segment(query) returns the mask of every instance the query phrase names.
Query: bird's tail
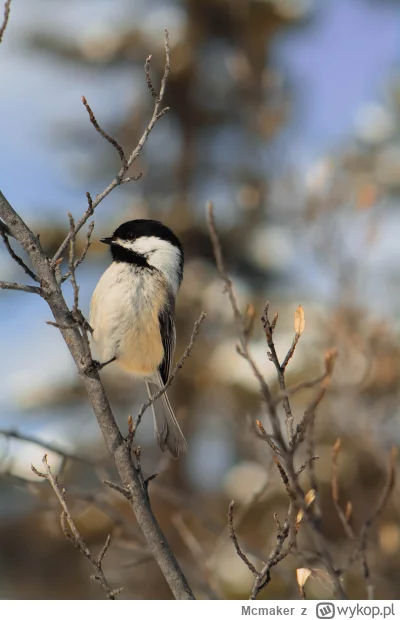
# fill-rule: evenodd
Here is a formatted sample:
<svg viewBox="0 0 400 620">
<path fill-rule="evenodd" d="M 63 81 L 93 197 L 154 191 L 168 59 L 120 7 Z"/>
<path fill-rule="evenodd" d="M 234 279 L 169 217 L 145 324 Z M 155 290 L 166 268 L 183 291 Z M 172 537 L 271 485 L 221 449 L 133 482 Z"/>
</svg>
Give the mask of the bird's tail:
<svg viewBox="0 0 400 620">
<path fill-rule="evenodd" d="M 155 434 L 157 442 L 163 452 L 167 450 L 173 458 L 178 458 L 182 452 L 186 452 L 187 448 L 187 443 L 176 419 L 166 393 L 163 393 L 154 403 L 152 406 L 154 416 L 155 428 Z M 162 387 L 161 378 L 159 386 L 152 383 L 146 382 L 148 394 L 150 398 Z"/>
</svg>

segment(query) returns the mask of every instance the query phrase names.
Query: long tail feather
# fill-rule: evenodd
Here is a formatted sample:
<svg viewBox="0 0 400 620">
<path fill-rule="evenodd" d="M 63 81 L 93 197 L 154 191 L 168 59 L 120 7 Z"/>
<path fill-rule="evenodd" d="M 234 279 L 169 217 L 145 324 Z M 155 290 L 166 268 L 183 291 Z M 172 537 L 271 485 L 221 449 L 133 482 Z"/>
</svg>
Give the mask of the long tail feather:
<svg viewBox="0 0 400 620">
<path fill-rule="evenodd" d="M 186 452 L 187 448 L 187 443 L 176 419 L 166 393 L 164 393 L 160 398 L 156 400 L 152 407 L 154 416 L 156 440 L 162 451 L 168 450 L 173 458 L 178 458 L 182 452 Z M 156 384 L 146 382 L 147 390 L 150 398 L 160 389 Z"/>
</svg>

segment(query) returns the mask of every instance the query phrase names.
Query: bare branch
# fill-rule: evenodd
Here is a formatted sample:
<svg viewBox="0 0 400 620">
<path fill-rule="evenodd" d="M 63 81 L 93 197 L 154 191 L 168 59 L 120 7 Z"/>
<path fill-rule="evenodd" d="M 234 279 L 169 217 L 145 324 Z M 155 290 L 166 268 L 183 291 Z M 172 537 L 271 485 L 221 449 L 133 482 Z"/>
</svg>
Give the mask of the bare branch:
<svg viewBox="0 0 400 620">
<path fill-rule="evenodd" d="M 288 516 L 280 532 L 278 533 L 275 547 L 270 554 L 267 561 L 258 575 L 255 580 L 253 586 L 250 598 L 250 600 L 255 600 L 261 591 L 269 582 L 271 578 L 270 572 L 272 567 L 275 566 L 280 562 L 286 558 L 290 551 L 291 547 L 290 542 L 288 548 L 283 551 L 283 545 L 289 534 L 290 526 L 290 521 Z"/>
<path fill-rule="evenodd" d="M 74 267 L 76 270 L 78 266 L 82 263 L 85 258 L 91 244 L 91 236 L 93 232 L 95 224 L 92 221 L 89 225 L 87 234 L 86 235 L 86 242 L 80 257 L 75 261 Z"/>
<path fill-rule="evenodd" d="M 255 600 L 263 588 L 268 584 L 271 579 L 271 568 L 285 559 L 295 545 L 297 532 L 295 521 L 296 507 L 295 496 L 289 485 L 288 477 L 279 462 L 275 461 L 288 493 L 290 500 L 287 514 L 283 526 L 281 526 L 277 515 L 275 513 L 274 517 L 278 530 L 275 547 L 271 552 L 261 571 L 257 575 L 253 585 L 250 600 Z M 283 550 L 283 545 L 289 537 L 287 548 Z"/>
<path fill-rule="evenodd" d="M 269 475 L 267 475 L 267 479 L 263 485 L 253 493 L 246 503 L 240 506 L 239 510 L 236 511 L 236 528 L 240 527 L 249 511 L 259 502 L 265 493 L 269 484 L 270 484 Z M 213 547 L 213 551 L 207 561 L 207 565 L 211 565 L 220 552 L 223 547 L 227 544 L 226 533 L 229 528 L 229 522 L 219 535 Z M 272 461 L 270 467 L 272 467 Z"/>
<path fill-rule="evenodd" d="M 300 338 L 300 334 L 295 334 L 292 344 L 289 350 L 286 355 L 284 360 L 281 366 L 282 373 L 284 373 L 289 362 L 293 355 L 298 342 Z"/>
<path fill-rule="evenodd" d="M 159 97 L 157 99 L 157 104 L 161 104 L 164 98 L 166 88 L 169 76 L 170 70 L 170 55 L 169 36 L 168 29 L 164 29 L 164 42 L 165 54 L 166 58 L 164 72 L 161 82 L 161 85 Z"/>
<path fill-rule="evenodd" d="M 0 289 L 9 290 L 22 291 L 24 292 L 37 294 L 42 296 L 43 292 L 40 287 L 25 285 L 19 283 L 15 283 L 0 281 Z"/>
<path fill-rule="evenodd" d="M 130 425 L 129 434 L 129 441 L 132 442 L 145 411 L 159 398 L 165 393 L 172 383 L 178 372 L 180 371 L 188 357 L 189 357 L 200 329 L 201 324 L 206 317 L 206 314 L 202 311 L 195 323 L 192 331 L 189 343 L 168 379 L 165 385 L 143 404 L 136 418 L 134 423 Z"/>
<path fill-rule="evenodd" d="M 91 237 L 94 229 L 95 223 L 92 221 L 89 225 L 87 234 L 86 235 L 86 240 L 85 245 L 79 258 L 75 260 L 74 265 L 74 270 L 76 270 L 86 257 L 88 251 L 91 245 Z M 64 282 L 70 277 L 71 273 L 70 271 L 63 276 L 61 281 Z"/>
<path fill-rule="evenodd" d="M 70 243 L 69 260 L 70 278 L 74 296 L 73 313 L 77 313 L 79 306 L 79 288 L 76 281 L 75 274 L 75 258 L 76 236 L 76 232 L 74 219 L 71 213 L 68 213 L 69 220 L 70 226 Z"/>
<path fill-rule="evenodd" d="M 284 454 L 283 450 L 276 445 L 271 438 L 267 433 L 263 425 L 259 419 L 255 421 L 256 428 L 256 432 L 257 436 L 268 444 L 275 454 L 283 458 Z"/>
<path fill-rule="evenodd" d="M 104 544 L 99 554 L 98 559 L 97 561 L 100 566 L 107 553 L 110 545 L 111 543 L 111 537 L 112 536 L 108 535 Z"/>
<path fill-rule="evenodd" d="M 112 489 L 122 494 L 126 499 L 130 500 L 131 498 L 131 494 L 128 489 L 125 488 L 118 484 L 108 480 L 103 480 L 103 483 L 108 486 Z"/>
<path fill-rule="evenodd" d="M 279 385 L 282 392 L 286 393 L 285 376 L 285 370 L 288 363 L 294 352 L 299 336 L 296 334 L 295 338 L 282 366 L 279 361 L 273 339 L 273 333 L 270 321 L 268 316 L 269 306 L 268 301 L 265 306 L 263 315 L 261 319 L 270 353 L 269 354 L 269 359 L 274 363 L 278 378 Z M 291 409 L 289 398 L 284 395 L 282 399 L 283 401 L 283 405 L 286 415 L 286 424 L 289 443 L 291 442 L 293 435 L 293 426 L 294 420 Z"/>
<path fill-rule="evenodd" d="M 145 73 L 146 83 L 151 94 L 154 99 L 157 99 L 157 94 L 153 86 L 150 75 L 150 63 L 153 55 L 149 55 L 146 59 L 144 67 L 145 69 Z"/>
<path fill-rule="evenodd" d="M 315 460 L 313 438 L 313 427 L 315 411 L 327 388 L 334 365 L 334 355 L 331 351 L 326 357 L 326 372 L 320 393 L 307 409 L 301 422 L 293 433 L 293 417 L 285 385 L 284 371 L 295 349 L 298 339 L 295 338 L 285 360 L 285 365 L 283 370 L 279 362 L 272 336 L 277 322 L 278 315 L 276 315 L 271 324 L 268 317 L 268 303 L 265 307 L 263 321 L 269 350 L 269 359 L 274 362 L 283 396 L 278 399 L 283 400 L 286 416 L 286 426 L 289 443 L 289 450 L 284 440 L 276 407 L 276 402 L 272 395 L 269 387 L 253 360 L 249 350 L 249 337 L 251 330 L 247 330 L 248 320 L 240 312 L 231 281 L 224 267 L 221 246 L 215 224 L 212 203 L 207 203 L 207 222 L 217 268 L 220 276 L 224 283 L 234 315 L 240 344 L 237 348 L 238 353 L 247 360 L 259 383 L 267 408 L 273 431 L 270 438 L 261 423 L 256 423 L 261 436 L 281 459 L 285 469 L 280 465 L 285 478 L 285 486 L 290 498 L 287 523 L 280 533 L 283 537 L 283 541 L 278 537 L 277 544 L 262 572 L 262 576 L 253 588 L 254 596 L 268 583 L 270 576 L 269 569 L 284 558 L 295 543 L 296 533 L 295 510 L 301 509 L 309 525 L 319 557 L 323 560 L 336 592 L 340 598 L 346 598 L 339 575 L 334 566 L 321 530 L 318 516 L 310 512 L 305 495 L 299 484 L 293 460 L 294 452 L 307 433 L 308 445 L 308 453 L 307 464 L 312 482 L 316 486 L 314 467 Z M 295 331 L 299 337 L 304 329 L 304 314 L 299 312 L 299 307 L 295 316 Z M 289 536 L 289 545 L 286 550 L 282 550 L 284 540 Z"/>
<path fill-rule="evenodd" d="M 6 0 L 4 7 L 4 14 L 3 21 L 0 27 L 0 44 L 8 23 L 9 17 L 10 12 L 11 0 Z"/>
<path fill-rule="evenodd" d="M 284 444 L 276 410 L 270 389 L 263 376 L 254 361 L 249 349 L 248 331 L 246 329 L 246 324 L 240 311 L 234 290 L 232 282 L 227 273 L 224 264 L 221 245 L 217 231 L 214 217 L 213 204 L 209 201 L 206 206 L 207 223 L 215 260 L 220 277 L 225 284 L 225 288 L 232 308 L 237 329 L 240 345 L 238 352 L 249 364 L 260 386 L 261 393 L 267 404 L 273 430 L 274 438 L 280 447 Z"/>
<path fill-rule="evenodd" d="M 76 326 L 66 324 L 62 325 L 62 324 L 51 321 L 46 321 L 46 325 L 47 324 L 54 327 L 58 329 L 74 329 L 75 327 Z"/>
<path fill-rule="evenodd" d="M 0 228 L 0 234 L 2 238 L 8 252 L 12 258 L 25 272 L 25 273 L 35 281 L 38 282 L 38 278 L 37 277 L 24 262 L 12 249 L 7 236 L 4 230 Z"/>
<path fill-rule="evenodd" d="M 308 460 L 304 462 L 296 472 L 296 477 L 299 477 L 305 470 L 309 464 L 309 462 Z M 315 455 L 311 457 L 314 461 L 319 459 L 319 455 Z"/>
<path fill-rule="evenodd" d="M 392 447 L 390 454 L 389 460 L 388 471 L 388 477 L 387 482 L 379 500 L 373 513 L 364 526 L 369 529 L 373 524 L 381 515 L 391 495 L 395 485 L 396 479 L 396 463 L 398 451 L 396 447 Z"/>
<path fill-rule="evenodd" d="M 285 397 L 289 397 L 296 394 L 301 391 L 314 387 L 319 384 L 323 382 L 327 375 L 324 372 L 324 374 L 312 380 L 302 382 L 292 388 L 286 388 L 284 392 L 281 392 L 273 401 L 275 405 L 282 401 Z"/>
<path fill-rule="evenodd" d="M 27 253 L 41 284 L 40 294 L 45 298 L 75 363 L 81 377 L 107 446 L 115 461 L 122 485 L 131 491 L 130 504 L 149 547 L 175 597 L 181 600 L 193 600 L 194 595 L 152 511 L 147 495 L 134 465 L 129 448 L 119 430 L 100 378 L 98 368 L 90 355 L 81 325 L 71 313 L 60 289 L 55 268 L 58 260 L 68 246 L 71 236 L 71 230 L 57 252 L 51 263 L 48 259 L 38 239 L 0 191 L 0 217 L 7 225 L 11 233 Z M 117 175 L 110 185 L 93 200 L 88 195 L 88 209 L 75 226 L 75 234 L 79 231 L 92 214 L 94 209 L 121 181 L 123 173 Z M 157 104 L 151 121 L 129 159 L 131 163 L 137 158 L 156 121 L 156 117 L 162 108 Z M 38 292 L 33 287 L 24 290 Z M 12 285 L 14 289 L 23 290 L 16 285 Z"/>
<path fill-rule="evenodd" d="M 341 572 L 345 572 L 360 556 L 363 570 L 363 575 L 366 586 L 369 601 L 374 598 L 374 586 L 371 579 L 371 575 L 367 557 L 367 552 L 370 529 L 380 516 L 385 508 L 394 488 L 396 480 L 396 464 L 398 449 L 393 447 L 390 454 L 388 470 L 388 479 L 374 510 L 369 518 L 364 523 L 358 536 L 355 549 L 349 558 L 347 564 Z"/>
<path fill-rule="evenodd" d="M 117 141 L 103 130 L 98 123 L 96 118 L 92 110 L 85 97 L 82 95 L 82 101 L 89 115 L 90 122 L 91 122 L 97 132 L 104 138 L 116 149 L 118 153 L 123 167 L 126 172 L 128 167 L 128 163 L 123 149 Z"/>
<path fill-rule="evenodd" d="M 159 96 L 155 99 L 155 103 L 152 116 L 144 132 L 133 150 L 126 161 L 123 161 L 120 169 L 118 173 L 108 186 L 100 193 L 93 199 L 87 192 L 88 203 L 88 207 L 76 225 L 75 233 L 78 233 L 90 217 L 93 215 L 94 211 L 99 205 L 116 187 L 124 182 L 125 174 L 139 156 L 155 124 L 164 114 L 169 108 L 162 108 L 163 101 L 170 71 L 170 52 L 168 32 L 165 29 L 165 36 L 164 43 L 166 58 L 164 72 L 161 82 L 160 92 Z M 57 260 L 65 251 L 70 240 L 71 230 L 55 254 L 52 260 L 53 266 Z M 131 180 L 136 180 L 140 177 L 131 177 Z"/>
<path fill-rule="evenodd" d="M 229 506 L 228 515 L 228 524 L 230 532 L 230 536 L 235 548 L 238 555 L 247 566 L 252 573 L 258 578 L 259 577 L 259 573 L 243 551 L 241 549 L 234 529 L 233 520 L 234 501 L 232 501 Z"/>
<path fill-rule="evenodd" d="M 207 216 L 207 222 L 215 260 L 218 271 L 221 278 L 225 284 L 229 299 L 238 328 L 242 331 L 243 330 L 242 317 L 234 291 L 232 282 L 225 269 L 220 241 L 217 231 L 214 216 L 213 204 L 209 201 L 206 206 Z"/>
<path fill-rule="evenodd" d="M 65 459 L 69 459 L 92 467 L 96 466 L 96 463 L 90 460 L 75 454 L 72 454 L 63 450 L 59 448 L 55 445 L 50 442 L 47 442 L 37 438 L 26 435 L 14 430 L 0 429 L 0 435 L 8 439 L 14 439 L 27 442 L 32 443 L 47 450 L 55 453 L 59 455 Z"/>
<path fill-rule="evenodd" d="M 334 367 L 337 356 L 337 349 L 330 349 L 325 354 L 325 359 L 326 371 L 322 383 L 322 385 L 319 391 L 304 413 L 301 421 L 297 426 L 292 438 L 291 443 L 292 450 L 305 440 L 307 429 L 309 425 L 313 426 L 314 422 L 315 414 L 316 409 L 323 398 L 330 384 L 332 374 L 333 374 Z M 312 451 L 313 447 L 309 446 L 310 451 Z"/>
<path fill-rule="evenodd" d="M 215 600 L 218 598 L 214 590 L 216 586 L 215 581 L 209 571 L 205 555 L 201 544 L 188 526 L 180 513 L 175 513 L 172 517 L 173 523 L 182 540 L 188 549 L 191 555 L 204 583 L 204 590 L 210 599 Z"/>
<path fill-rule="evenodd" d="M 90 563 L 93 567 L 95 572 L 95 578 L 101 585 L 106 594 L 107 599 L 115 600 L 116 595 L 116 591 L 112 590 L 104 574 L 102 566 L 102 562 L 108 550 L 111 540 L 109 535 L 99 555 L 98 559 L 94 558 L 82 537 L 76 527 L 68 508 L 65 498 L 65 490 L 60 488 L 57 480 L 52 473 L 51 469 L 47 461 L 47 455 L 45 455 L 42 460 L 46 473 L 39 472 L 33 465 L 32 469 L 39 477 L 47 479 L 51 485 L 62 507 L 62 511 L 60 519 L 62 529 L 66 537 L 81 553 Z"/>
<path fill-rule="evenodd" d="M 338 473 L 338 459 L 341 447 L 341 440 L 338 438 L 334 445 L 332 455 L 332 480 L 331 484 L 332 488 L 332 498 L 337 512 L 346 534 L 350 539 L 354 539 L 355 535 L 353 529 L 350 524 L 348 518 L 340 505 L 339 496 Z"/>
</svg>

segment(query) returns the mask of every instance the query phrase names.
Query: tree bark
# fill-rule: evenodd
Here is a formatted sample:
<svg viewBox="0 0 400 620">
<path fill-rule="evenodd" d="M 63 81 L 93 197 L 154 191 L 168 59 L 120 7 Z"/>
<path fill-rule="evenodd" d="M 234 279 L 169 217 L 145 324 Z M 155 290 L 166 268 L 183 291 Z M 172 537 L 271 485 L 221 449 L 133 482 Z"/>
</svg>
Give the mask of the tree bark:
<svg viewBox="0 0 400 620">
<path fill-rule="evenodd" d="M 49 259 L 44 252 L 39 240 L 0 192 L 0 216 L 8 226 L 12 234 L 21 245 L 29 257 L 40 282 L 43 297 L 49 305 L 50 309 L 73 358 L 79 373 L 83 381 L 91 404 L 107 446 L 113 457 L 123 486 L 130 494 L 130 504 L 151 551 L 176 599 L 185 600 L 194 600 L 194 595 L 153 513 L 146 493 L 131 458 L 130 450 L 120 432 L 114 417 L 97 369 L 92 360 L 87 354 L 83 338 L 62 294 Z"/>
</svg>

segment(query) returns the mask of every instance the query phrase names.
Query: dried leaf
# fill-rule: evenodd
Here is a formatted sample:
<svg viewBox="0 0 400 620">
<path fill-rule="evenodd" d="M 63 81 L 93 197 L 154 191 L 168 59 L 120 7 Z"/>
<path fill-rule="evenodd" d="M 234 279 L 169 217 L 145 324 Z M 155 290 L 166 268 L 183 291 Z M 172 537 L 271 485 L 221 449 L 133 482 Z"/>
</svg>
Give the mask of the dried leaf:
<svg viewBox="0 0 400 620">
<path fill-rule="evenodd" d="M 303 308 L 300 304 L 295 311 L 294 322 L 294 326 L 295 332 L 297 336 L 301 336 L 304 331 L 305 327 L 305 319 L 304 310 Z"/>
<path fill-rule="evenodd" d="M 335 443 L 333 447 L 333 451 L 336 456 L 340 451 L 341 447 L 341 440 L 342 439 L 338 438 Z"/>
<path fill-rule="evenodd" d="M 316 497 L 316 493 L 315 489 L 310 489 L 306 495 L 305 498 L 306 505 L 308 506 L 314 501 Z"/>
<path fill-rule="evenodd" d="M 297 582 L 300 588 L 303 588 L 307 580 L 313 572 L 310 569 L 306 568 L 299 568 L 296 570 L 296 574 Z"/>
<path fill-rule="evenodd" d="M 296 520 L 296 525 L 298 526 L 301 522 L 303 518 L 304 514 L 303 510 L 301 509 L 300 509 L 297 515 Z"/>
<path fill-rule="evenodd" d="M 315 499 L 316 495 L 315 489 L 310 489 L 306 495 L 305 496 L 305 502 L 308 507 Z M 296 525 L 300 524 L 304 516 L 304 513 L 303 509 L 300 509 L 297 515 L 296 521 Z"/>
<path fill-rule="evenodd" d="M 352 504 L 349 500 L 346 505 L 345 514 L 346 521 L 349 522 L 352 514 Z"/>
</svg>

